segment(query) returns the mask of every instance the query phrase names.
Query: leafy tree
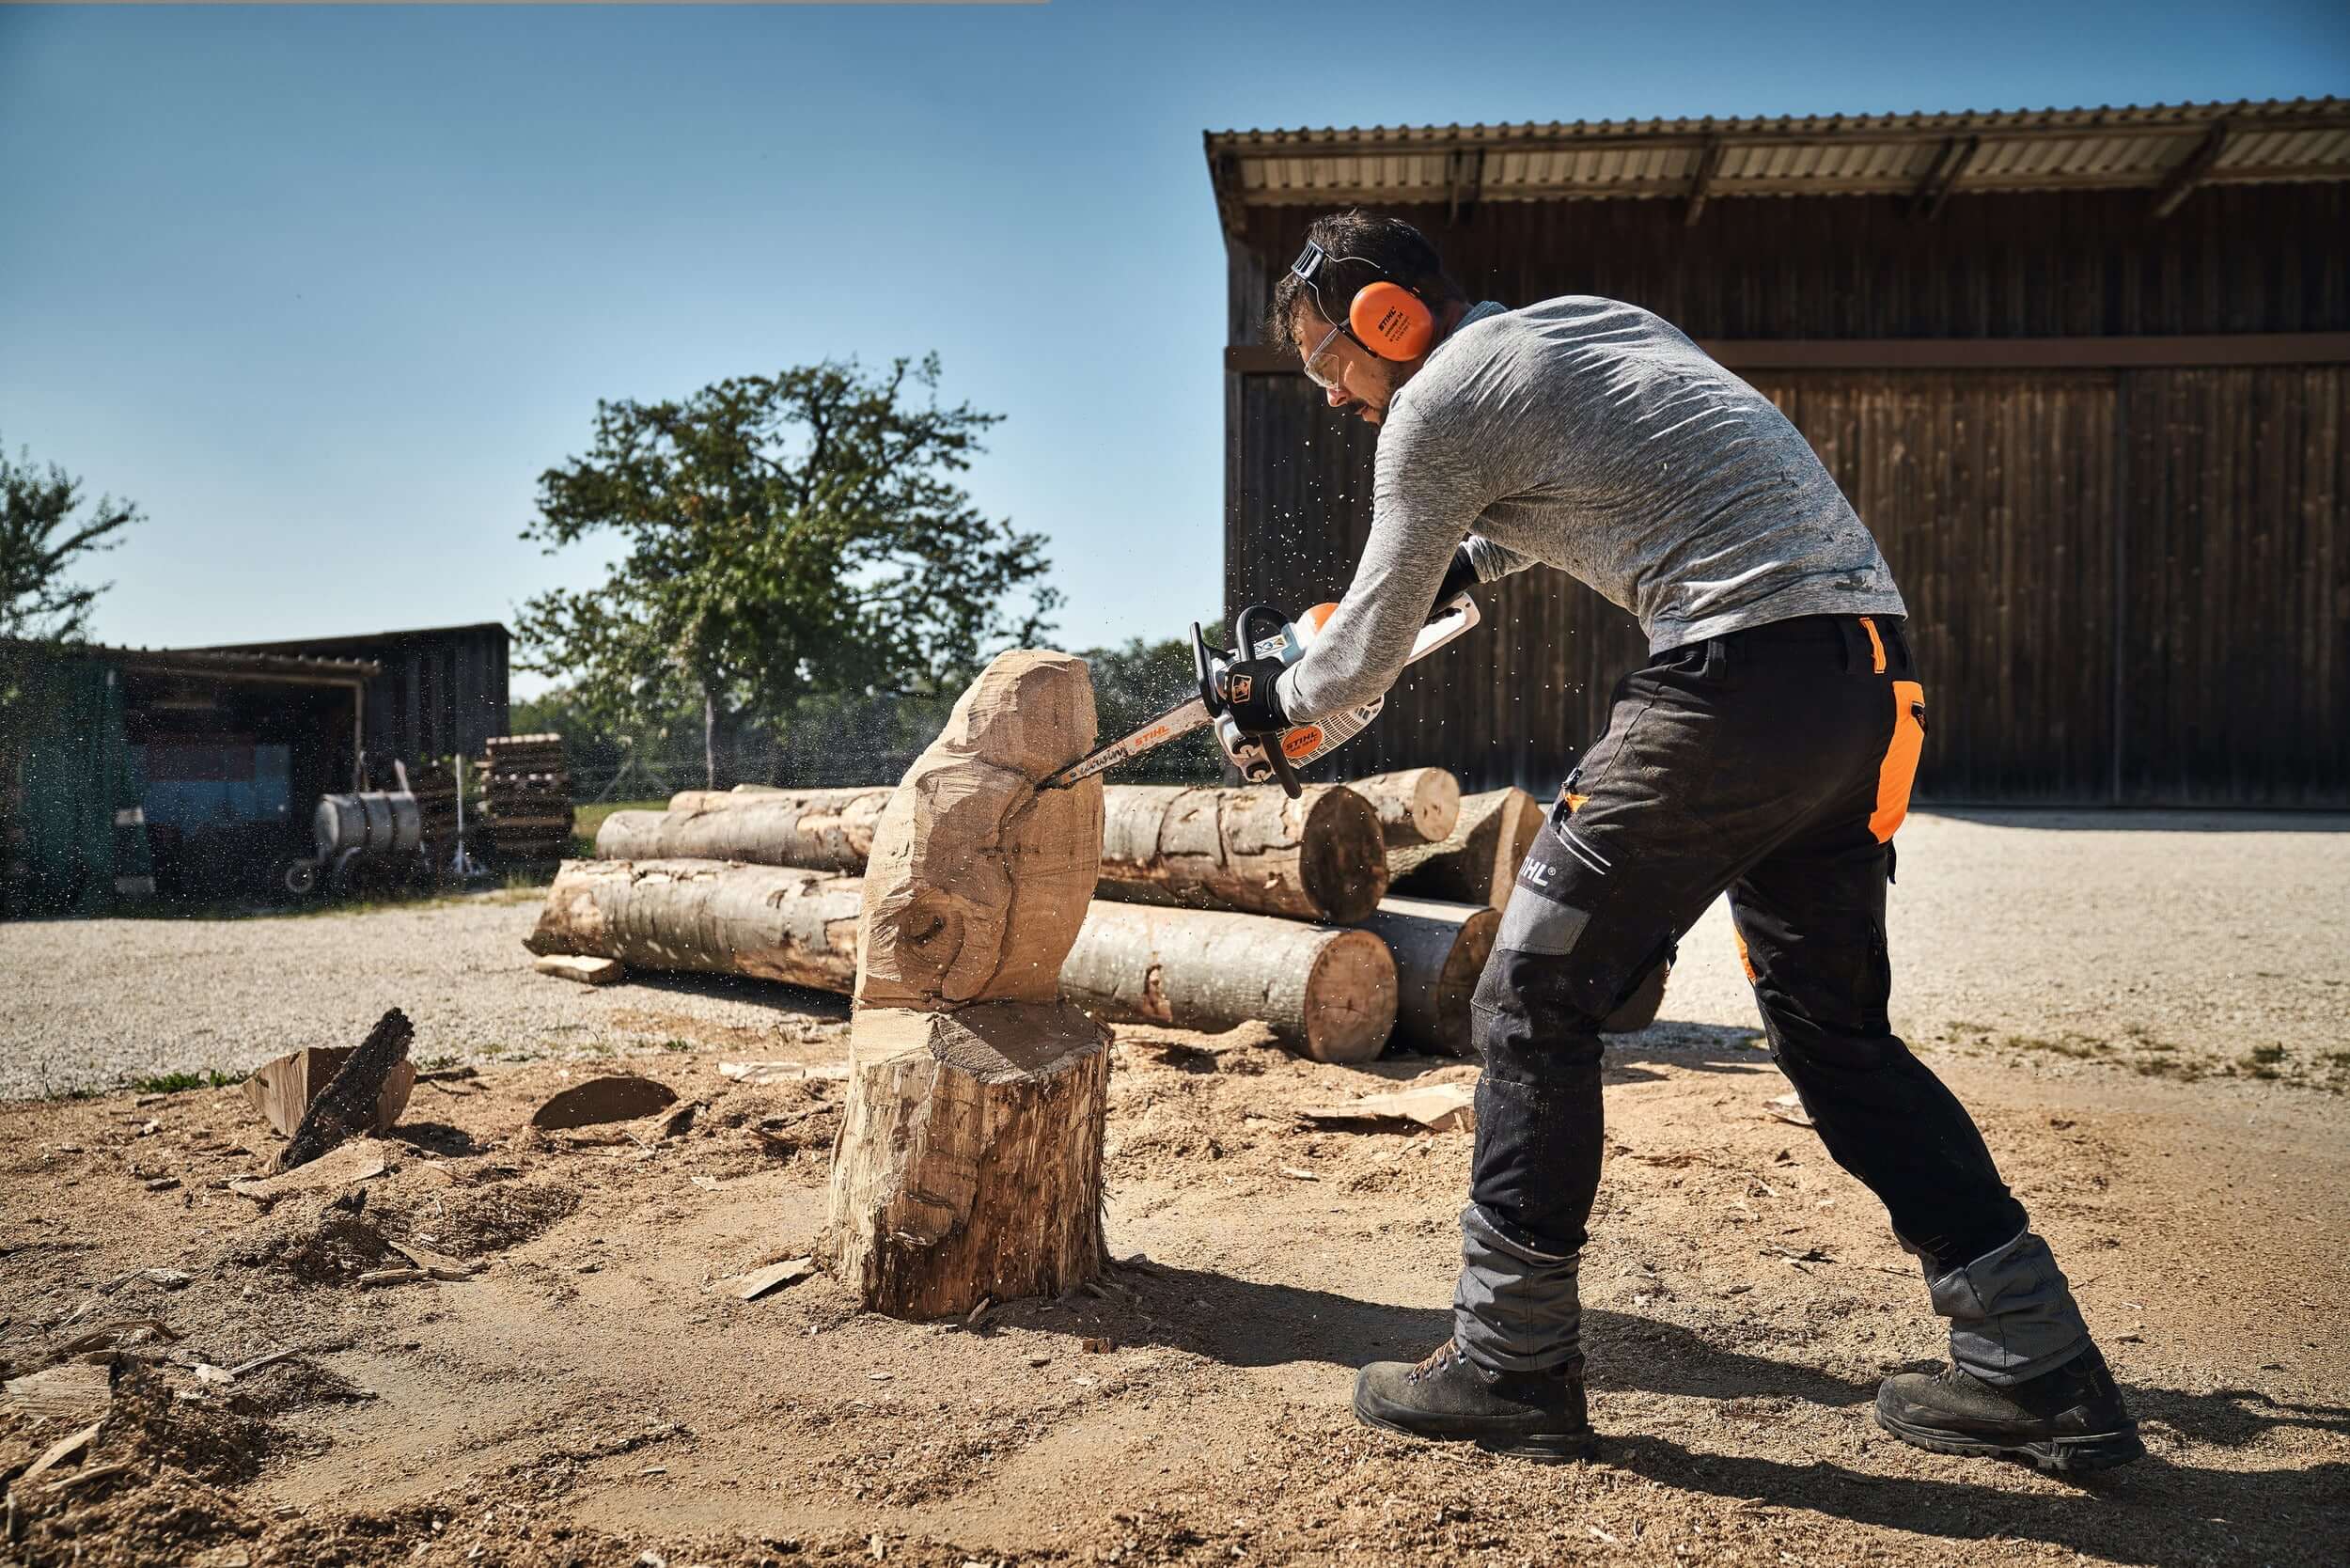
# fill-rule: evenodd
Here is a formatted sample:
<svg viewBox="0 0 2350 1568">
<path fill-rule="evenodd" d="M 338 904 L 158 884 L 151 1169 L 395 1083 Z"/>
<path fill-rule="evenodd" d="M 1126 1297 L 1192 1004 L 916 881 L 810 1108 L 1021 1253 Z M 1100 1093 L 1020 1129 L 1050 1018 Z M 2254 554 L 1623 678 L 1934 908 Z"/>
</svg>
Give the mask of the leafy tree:
<svg viewBox="0 0 2350 1568">
<path fill-rule="evenodd" d="M 1154 641 L 1134 638 L 1119 649 L 1094 649 L 1082 654 L 1089 666 L 1099 719 L 1099 739 L 1103 745 L 1140 729 L 1147 721 L 1198 693 L 1188 638 L 1177 637 Z M 1116 782 L 1213 783 L 1222 779 L 1222 755 L 1205 729 L 1121 766 L 1110 776 Z M 1214 619 L 1210 618 L 1211 637 L 1214 640 Z"/>
<path fill-rule="evenodd" d="M 780 720 L 810 695 L 949 690 L 966 681 L 994 648 L 1035 640 L 1059 596 L 1043 585 L 1042 539 L 980 514 L 956 480 L 998 416 L 936 402 L 936 356 L 868 374 L 852 360 L 719 382 L 680 400 L 599 402 L 591 452 L 540 475 L 538 517 L 523 533 L 552 551 L 608 529 L 626 541 L 626 553 L 603 586 L 584 591 L 556 590 L 530 600 L 519 617 L 525 667 L 565 676 L 579 708 L 613 730 L 645 730 L 689 702 L 701 713 L 705 775 L 714 785 L 719 731 L 745 711 Z"/>
<path fill-rule="evenodd" d="M 0 635 L 67 640 L 86 635 L 90 608 L 108 585 L 82 588 L 67 578 L 81 557 L 114 548 L 120 541 L 112 536 L 142 517 L 134 506 L 102 495 L 84 513 L 82 483 L 54 463 L 37 470 L 27 450 L 13 463 L 0 448 Z"/>
</svg>

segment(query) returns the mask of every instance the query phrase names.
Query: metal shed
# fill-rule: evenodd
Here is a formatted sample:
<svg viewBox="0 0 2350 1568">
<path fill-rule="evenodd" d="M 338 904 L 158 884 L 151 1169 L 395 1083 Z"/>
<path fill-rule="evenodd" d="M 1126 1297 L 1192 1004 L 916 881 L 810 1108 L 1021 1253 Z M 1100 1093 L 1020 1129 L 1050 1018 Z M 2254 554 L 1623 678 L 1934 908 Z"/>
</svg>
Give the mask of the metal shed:
<svg viewBox="0 0 2350 1568">
<path fill-rule="evenodd" d="M 1395 213 L 1427 231 L 1471 295 L 1516 305 L 1565 293 L 1605 294 L 1655 309 L 1780 405 L 1801 428 L 1883 544 L 1909 604 L 1937 714 L 1919 792 L 1940 802 L 2350 807 L 2350 100 L 2033 112 L 1210 133 L 1205 149 L 1228 253 L 1226 598 L 1300 608 L 1341 591 L 1367 533 L 1374 431 L 1332 416 L 1290 354 L 1262 345 L 1262 306 L 1315 214 L 1352 204 Z M 1442 762 L 1478 788 L 1512 782 L 1547 795 L 1603 721 L 1612 680 L 1644 656 L 1630 618 L 1560 574 L 1537 571 L 1483 590 L 1494 628 L 1401 684 L 1378 726 L 1342 757 L 1347 772 Z"/>
</svg>

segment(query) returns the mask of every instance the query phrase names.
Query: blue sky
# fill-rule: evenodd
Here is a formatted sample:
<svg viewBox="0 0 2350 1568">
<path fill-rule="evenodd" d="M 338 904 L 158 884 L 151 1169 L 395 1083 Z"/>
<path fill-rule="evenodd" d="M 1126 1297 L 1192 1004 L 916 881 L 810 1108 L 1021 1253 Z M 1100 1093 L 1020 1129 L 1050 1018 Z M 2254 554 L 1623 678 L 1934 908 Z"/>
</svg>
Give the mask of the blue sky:
<svg viewBox="0 0 2350 1568">
<path fill-rule="evenodd" d="M 1219 595 L 1223 266 L 1199 139 L 1204 128 L 2016 107 L 2319 95 L 2350 91 L 2350 15 L 2338 5 L 1862 5 L 1150 4 L 1060 0 L 1033 7 L 0 8 L 0 440 L 140 504 L 149 520 L 93 573 L 115 581 L 97 623 L 104 639 L 155 645 L 290 637 L 505 618 L 533 591 L 601 576 L 592 552 L 548 557 L 520 540 L 540 470 L 585 448 L 598 397 L 653 397 L 827 356 L 943 355 L 948 394 L 1008 416 L 969 480 L 980 505 L 1050 537 L 1068 646 L 1171 634 Z"/>
</svg>

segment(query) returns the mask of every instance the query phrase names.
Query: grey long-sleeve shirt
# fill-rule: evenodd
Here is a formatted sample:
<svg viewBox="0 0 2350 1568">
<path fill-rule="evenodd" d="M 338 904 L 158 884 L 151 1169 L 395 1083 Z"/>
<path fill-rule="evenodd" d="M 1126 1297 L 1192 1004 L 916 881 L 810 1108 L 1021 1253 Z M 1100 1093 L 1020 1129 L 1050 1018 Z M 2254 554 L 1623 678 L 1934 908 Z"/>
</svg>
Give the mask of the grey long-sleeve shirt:
<svg viewBox="0 0 2350 1568">
<path fill-rule="evenodd" d="M 1906 612 L 1880 549 L 1800 433 L 1768 400 L 1708 357 L 1682 332 L 1646 310 L 1604 297 L 1568 296 L 1512 311 L 1490 302 L 1474 306 L 1392 400 L 1377 441 L 1372 526 L 1355 577 L 1334 615 L 1277 688 L 1287 715 L 1302 723 L 1382 696 L 1396 681 L 1456 547 L 1467 537 L 1484 581 L 1540 563 L 1566 571 L 1637 618 L 1653 652 L 1767 622 L 1822 613 L 1900 616 Z"/>
</svg>

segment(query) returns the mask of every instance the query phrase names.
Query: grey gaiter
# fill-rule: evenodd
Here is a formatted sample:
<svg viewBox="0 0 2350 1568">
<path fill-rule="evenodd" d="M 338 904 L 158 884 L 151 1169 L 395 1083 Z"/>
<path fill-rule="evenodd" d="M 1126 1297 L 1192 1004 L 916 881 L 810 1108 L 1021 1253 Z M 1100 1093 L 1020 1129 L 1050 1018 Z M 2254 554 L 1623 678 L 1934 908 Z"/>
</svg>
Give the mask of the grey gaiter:
<svg viewBox="0 0 2350 1568">
<path fill-rule="evenodd" d="M 1950 1356 L 1960 1369 L 1991 1385 L 2011 1386 L 2044 1374 L 2076 1356 L 2090 1344 L 2089 1333 L 2067 1282 L 2045 1242 L 2029 1230 L 1961 1268 L 1936 1276 L 1927 1262 L 1926 1276 L 1934 1310 L 1950 1321 Z"/>
<path fill-rule="evenodd" d="M 1463 1265 L 1455 1294 L 1455 1342 L 1471 1360 L 1490 1371 L 1522 1372 L 1548 1371 L 1580 1359 L 1579 1254 L 1554 1254 L 1536 1250 L 1505 1235 L 1479 1205 L 1471 1204 L 1461 1214 Z"/>
</svg>

